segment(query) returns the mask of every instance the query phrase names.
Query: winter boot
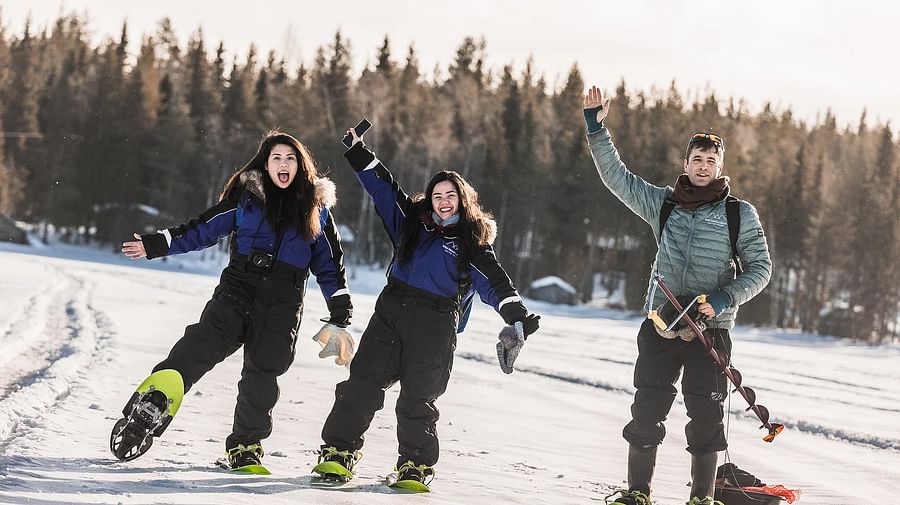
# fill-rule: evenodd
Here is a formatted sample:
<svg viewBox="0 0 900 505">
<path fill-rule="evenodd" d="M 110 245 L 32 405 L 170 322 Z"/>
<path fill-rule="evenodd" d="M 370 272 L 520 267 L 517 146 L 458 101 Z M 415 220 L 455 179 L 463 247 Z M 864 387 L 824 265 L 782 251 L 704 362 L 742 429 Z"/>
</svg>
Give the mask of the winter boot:
<svg viewBox="0 0 900 505">
<path fill-rule="evenodd" d="M 692 454 L 691 459 L 691 470 L 692 482 L 690 495 L 692 499 L 689 505 L 711 505 L 715 502 L 710 497 L 714 495 L 718 453 L 714 452 L 705 454 Z M 694 500 L 698 500 L 695 504 Z"/>
<path fill-rule="evenodd" d="M 652 502 L 648 496 L 639 491 L 633 491 L 619 490 L 605 497 L 605 503 L 609 505 L 652 505 Z M 611 502 L 608 500 L 618 494 L 614 501 Z"/>
<path fill-rule="evenodd" d="M 359 451 L 341 451 L 332 446 L 322 446 L 318 458 L 317 464 L 311 471 L 318 474 L 324 479 L 337 480 L 345 482 L 353 477 L 353 470 L 356 464 L 363 454 Z"/>
<path fill-rule="evenodd" d="M 702 499 L 695 497 L 685 504 L 687 505 L 724 505 L 724 503 L 720 501 L 714 499 L 710 497 L 706 497 Z"/>
<path fill-rule="evenodd" d="M 390 487 L 405 489 L 410 491 L 425 492 L 430 491 L 429 485 L 433 479 L 435 474 L 434 468 L 426 465 L 416 465 L 412 460 L 407 460 L 396 468 L 397 473 L 396 480 L 392 480 L 389 484 Z"/>
<path fill-rule="evenodd" d="M 649 495 L 651 491 L 650 488 L 655 466 L 657 447 L 643 448 L 632 445 L 629 445 L 628 460 L 628 491 L 639 491 L 644 495 Z"/>
<path fill-rule="evenodd" d="M 246 445 L 240 444 L 226 450 L 228 464 L 231 469 L 235 469 L 257 465 L 261 465 L 261 459 L 264 455 L 262 447 L 259 443 Z"/>
</svg>

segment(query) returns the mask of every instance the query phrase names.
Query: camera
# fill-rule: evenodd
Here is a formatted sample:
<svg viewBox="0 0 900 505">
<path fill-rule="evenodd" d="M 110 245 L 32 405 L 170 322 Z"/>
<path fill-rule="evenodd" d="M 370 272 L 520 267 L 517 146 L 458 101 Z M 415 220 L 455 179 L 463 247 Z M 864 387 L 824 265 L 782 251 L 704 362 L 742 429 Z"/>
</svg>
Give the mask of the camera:
<svg viewBox="0 0 900 505">
<path fill-rule="evenodd" d="M 270 269 L 274 261 L 274 257 L 272 254 L 262 251 L 253 251 L 249 258 L 251 264 L 255 267 L 259 269 Z"/>
</svg>

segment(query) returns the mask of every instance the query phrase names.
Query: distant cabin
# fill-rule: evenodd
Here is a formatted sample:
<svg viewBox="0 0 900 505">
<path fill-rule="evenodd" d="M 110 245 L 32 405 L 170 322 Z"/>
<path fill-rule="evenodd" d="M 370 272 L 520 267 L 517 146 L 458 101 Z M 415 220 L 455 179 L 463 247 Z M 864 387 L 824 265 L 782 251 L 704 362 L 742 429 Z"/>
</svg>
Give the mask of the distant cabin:
<svg viewBox="0 0 900 505">
<path fill-rule="evenodd" d="M 13 219 L 3 214 L 0 214 L 0 243 L 7 243 L 28 244 L 28 242 L 25 231 L 18 227 Z"/>
<path fill-rule="evenodd" d="M 577 292 L 575 288 L 560 278 L 555 276 L 549 276 L 537 279 L 531 283 L 528 290 L 527 297 L 536 300 L 544 301 L 552 303 L 574 305 L 577 303 Z"/>
</svg>

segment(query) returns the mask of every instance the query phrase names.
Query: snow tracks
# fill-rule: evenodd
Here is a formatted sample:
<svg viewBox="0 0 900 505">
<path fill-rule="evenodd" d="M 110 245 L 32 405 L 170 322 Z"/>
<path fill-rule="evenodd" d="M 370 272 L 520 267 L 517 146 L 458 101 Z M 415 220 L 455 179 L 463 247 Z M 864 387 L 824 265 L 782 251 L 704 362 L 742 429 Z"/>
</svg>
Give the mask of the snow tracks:
<svg viewBox="0 0 900 505">
<path fill-rule="evenodd" d="M 33 428 L 41 426 L 43 417 L 76 387 L 90 380 L 91 371 L 101 360 L 110 339 L 106 317 L 92 307 L 92 284 L 53 262 L 29 261 L 28 257 L 8 256 L 4 259 L 21 263 L 21 269 L 30 270 L 21 279 L 28 279 L 28 283 L 12 281 L 12 288 L 22 295 L 12 297 L 12 301 L 0 315 L 0 434 L 0 455 L 12 440 Z"/>
</svg>

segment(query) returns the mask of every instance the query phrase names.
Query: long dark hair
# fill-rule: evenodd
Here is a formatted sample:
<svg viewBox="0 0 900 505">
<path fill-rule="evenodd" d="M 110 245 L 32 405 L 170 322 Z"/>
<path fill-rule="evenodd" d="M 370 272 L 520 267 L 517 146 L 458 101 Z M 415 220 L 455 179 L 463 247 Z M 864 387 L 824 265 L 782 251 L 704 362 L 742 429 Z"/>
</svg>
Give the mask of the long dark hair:
<svg viewBox="0 0 900 505">
<path fill-rule="evenodd" d="M 408 216 L 400 235 L 398 250 L 398 261 L 403 264 L 410 260 L 416 247 L 421 227 L 420 218 L 423 214 L 430 216 L 433 209 L 431 199 L 435 187 L 439 182 L 448 181 L 455 186 L 459 200 L 458 208 L 459 218 L 456 229 L 462 243 L 457 257 L 460 271 L 465 271 L 474 250 L 491 243 L 496 232 L 492 214 L 481 207 L 477 191 L 456 171 L 444 170 L 436 173 L 429 182 L 424 193 L 418 193 L 413 197 L 414 203 L 412 215 Z"/>
<path fill-rule="evenodd" d="M 308 149 L 294 136 L 275 130 L 266 133 L 260 142 L 256 153 L 242 168 L 232 175 L 224 187 L 221 197 L 223 200 L 234 187 L 240 184 L 241 175 L 250 171 L 260 171 L 265 199 L 266 219 L 277 233 L 293 226 L 301 237 L 310 240 L 320 233 L 320 209 L 325 205 L 316 189 L 315 182 L 317 175 L 314 160 Z M 278 188 L 272 181 L 266 170 L 266 162 L 273 147 L 279 144 L 289 145 L 297 156 L 298 168 L 297 173 L 291 184 L 285 189 Z"/>
</svg>

